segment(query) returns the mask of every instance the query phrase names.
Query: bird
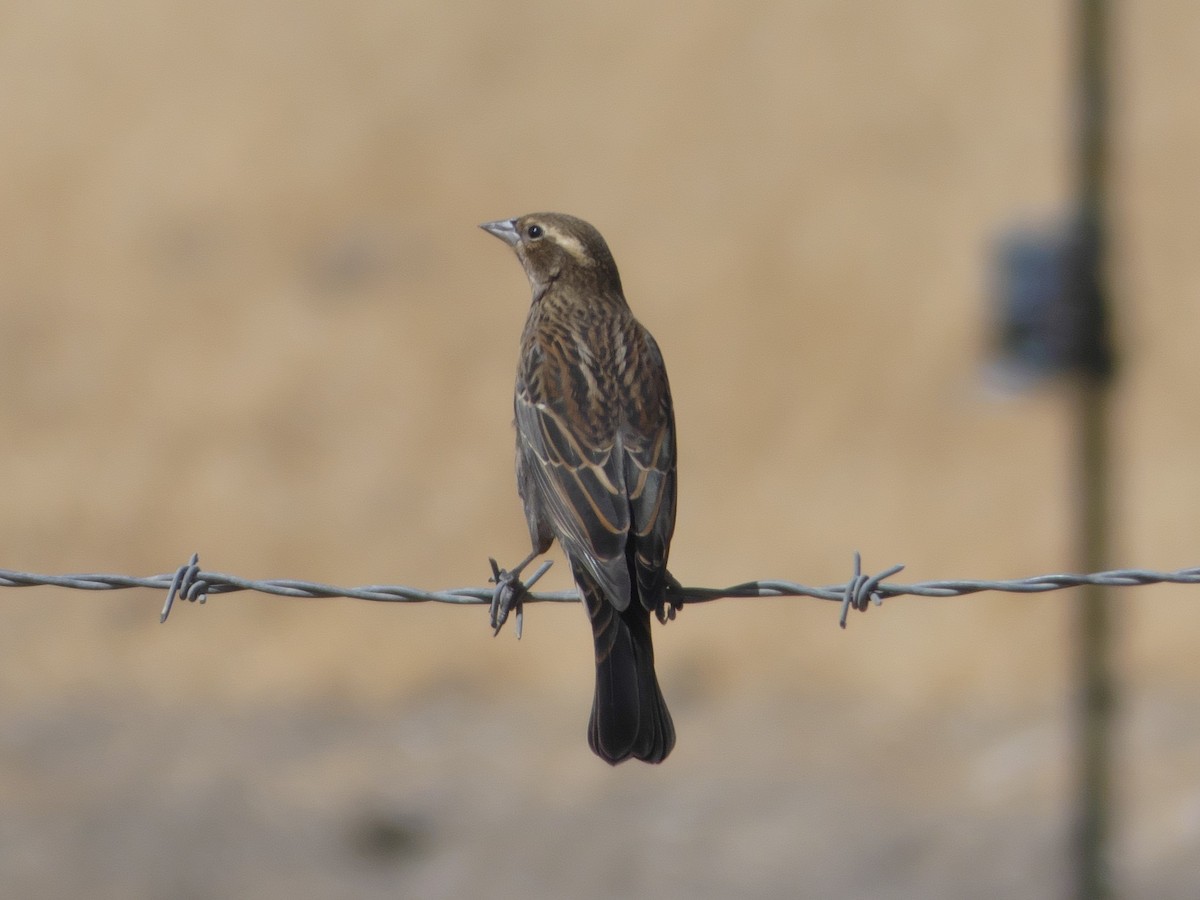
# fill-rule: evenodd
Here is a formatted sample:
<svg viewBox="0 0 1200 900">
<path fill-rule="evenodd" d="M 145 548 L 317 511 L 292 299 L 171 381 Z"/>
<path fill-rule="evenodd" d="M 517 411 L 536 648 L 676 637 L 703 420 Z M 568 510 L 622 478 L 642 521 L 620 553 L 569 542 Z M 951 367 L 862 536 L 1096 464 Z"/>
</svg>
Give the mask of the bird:
<svg viewBox="0 0 1200 900">
<path fill-rule="evenodd" d="M 587 735 L 592 752 L 613 766 L 633 757 L 652 764 L 664 761 L 675 745 L 675 730 L 655 673 L 650 613 L 663 622 L 673 617 L 678 604 L 667 599 L 668 589 L 677 584 L 666 568 L 676 515 L 676 438 L 672 398 L 663 357 L 653 337 L 635 318 L 625 298 L 615 260 L 599 230 L 583 220 L 563 213 L 534 213 L 479 226 L 512 247 L 530 283 L 533 297 L 522 335 L 514 401 L 517 481 L 532 544 L 531 554 L 505 576 L 519 578 L 521 570 L 558 540 L 567 558 L 591 624 L 595 646 L 596 684 Z"/>
</svg>

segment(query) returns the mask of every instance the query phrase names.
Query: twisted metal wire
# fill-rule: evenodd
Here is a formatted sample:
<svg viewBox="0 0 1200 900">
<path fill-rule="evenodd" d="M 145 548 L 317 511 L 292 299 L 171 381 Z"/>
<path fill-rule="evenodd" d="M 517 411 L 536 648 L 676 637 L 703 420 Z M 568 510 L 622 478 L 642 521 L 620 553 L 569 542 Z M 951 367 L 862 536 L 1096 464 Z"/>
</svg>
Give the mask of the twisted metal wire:
<svg viewBox="0 0 1200 900">
<path fill-rule="evenodd" d="M 953 597 L 988 591 L 1015 593 L 1042 593 L 1089 584 L 1116 587 L 1128 587 L 1163 583 L 1200 584 L 1200 566 L 1167 572 L 1139 569 L 1121 569 L 1089 574 L 1050 574 L 1010 580 L 945 580 L 896 585 L 884 581 L 904 569 L 899 564 L 872 576 L 862 573 L 860 555 L 855 553 L 852 577 L 846 584 L 818 587 L 777 580 L 758 580 L 723 588 L 670 586 L 667 599 L 676 606 L 733 598 L 804 597 L 838 602 L 841 606 L 839 623 L 844 629 L 850 609 L 865 611 L 870 604 L 879 605 L 884 599 L 898 596 Z M 108 574 L 47 575 L 0 569 L 0 587 L 50 586 L 93 591 L 145 588 L 168 591 L 159 620 L 165 622 L 176 599 L 204 603 L 209 595 L 248 591 L 295 598 L 345 598 L 384 602 L 438 602 L 456 604 L 494 604 L 502 591 L 513 591 L 513 584 L 503 581 L 494 587 L 460 588 L 432 591 L 397 585 L 372 585 L 350 588 L 290 579 L 256 580 L 201 570 L 195 553 L 187 564 L 172 573 L 142 577 Z M 552 565 L 548 560 L 525 582 L 517 587 L 520 602 L 579 602 L 578 591 L 532 592 L 528 590 Z"/>
</svg>

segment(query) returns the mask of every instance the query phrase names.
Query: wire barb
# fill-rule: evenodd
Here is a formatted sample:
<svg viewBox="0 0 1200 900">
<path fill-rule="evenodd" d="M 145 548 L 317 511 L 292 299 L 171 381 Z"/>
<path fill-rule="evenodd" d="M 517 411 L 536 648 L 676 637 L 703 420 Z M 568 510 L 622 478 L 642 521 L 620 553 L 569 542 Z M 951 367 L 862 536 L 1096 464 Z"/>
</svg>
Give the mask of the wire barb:
<svg viewBox="0 0 1200 900">
<path fill-rule="evenodd" d="M 839 627 L 846 629 L 848 614 L 851 608 L 865 613 L 869 603 L 873 602 L 877 607 L 882 605 L 883 597 L 879 589 L 884 579 L 896 574 L 904 569 L 904 565 L 895 565 L 874 576 L 864 575 L 861 570 L 861 554 L 855 550 L 853 561 L 853 574 L 851 579 L 846 585 L 839 618 Z"/>
<path fill-rule="evenodd" d="M 524 601 L 529 594 L 529 590 L 552 566 L 552 561 L 547 560 L 537 569 L 527 582 L 522 582 L 519 577 L 520 572 L 532 556 L 514 570 L 501 569 L 494 558 L 488 558 L 493 573 L 489 581 L 496 585 L 490 604 L 490 621 L 493 628 L 493 636 L 497 636 L 508 618 L 510 611 L 516 609 L 515 633 L 517 640 L 521 638 L 523 631 Z"/>
<path fill-rule="evenodd" d="M 190 602 L 198 602 L 203 605 L 207 600 L 208 584 L 200 578 L 200 569 L 198 563 L 198 553 L 194 553 L 188 563 L 177 570 L 173 578 L 160 615 L 160 624 L 165 623 L 171 611 L 176 597 L 182 597 Z"/>
</svg>

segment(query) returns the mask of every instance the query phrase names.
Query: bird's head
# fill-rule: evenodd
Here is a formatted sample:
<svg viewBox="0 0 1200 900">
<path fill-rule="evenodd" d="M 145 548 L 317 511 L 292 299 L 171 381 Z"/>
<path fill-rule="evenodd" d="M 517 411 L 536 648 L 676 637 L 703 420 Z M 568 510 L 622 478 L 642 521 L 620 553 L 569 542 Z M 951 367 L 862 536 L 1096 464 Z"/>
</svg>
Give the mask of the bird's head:
<svg viewBox="0 0 1200 900">
<path fill-rule="evenodd" d="M 621 292 L 620 280 L 614 259 L 603 237 L 592 225 L 575 217 L 559 213 L 532 213 L 515 218 L 484 223 L 480 227 L 509 244 L 519 258 L 536 295 L 557 280 L 563 279 L 595 285 L 603 290 Z"/>
</svg>

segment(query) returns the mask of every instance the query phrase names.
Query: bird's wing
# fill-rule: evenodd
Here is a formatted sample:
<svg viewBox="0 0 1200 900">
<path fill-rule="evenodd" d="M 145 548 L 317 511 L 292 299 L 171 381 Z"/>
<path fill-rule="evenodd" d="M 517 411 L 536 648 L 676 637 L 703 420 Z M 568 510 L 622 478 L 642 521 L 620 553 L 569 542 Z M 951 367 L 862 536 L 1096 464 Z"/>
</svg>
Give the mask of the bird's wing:
<svg viewBox="0 0 1200 900">
<path fill-rule="evenodd" d="M 519 482 L 534 490 L 536 497 L 524 498 L 528 516 L 530 509 L 548 518 L 552 529 L 571 561 L 586 567 L 602 587 L 612 604 L 623 611 L 628 605 L 632 589 L 625 549 L 630 527 L 630 510 L 625 481 L 627 468 L 619 438 L 604 443 L 588 437 L 582 411 L 562 399 L 560 391 L 553 402 L 546 397 L 541 385 L 554 374 L 538 370 L 540 365 L 554 370 L 554 361 L 540 359 L 541 351 L 534 347 L 523 371 L 529 374 L 519 378 L 514 406 L 518 441 Z"/>
<path fill-rule="evenodd" d="M 631 537 L 640 598 L 647 608 L 657 609 L 662 600 L 669 546 L 674 528 L 676 508 L 676 450 L 673 411 L 665 367 L 654 339 L 643 330 L 643 353 L 639 362 L 640 377 L 634 379 L 626 413 L 627 435 L 623 441 L 625 480 L 631 514 Z"/>
</svg>

